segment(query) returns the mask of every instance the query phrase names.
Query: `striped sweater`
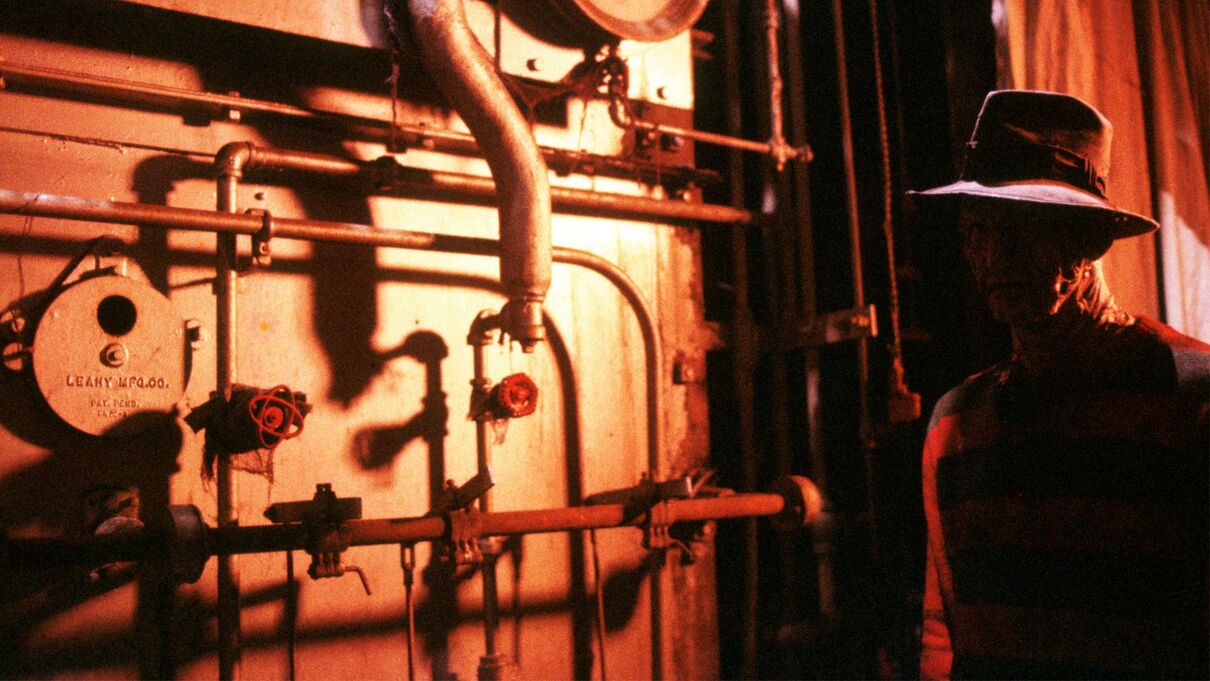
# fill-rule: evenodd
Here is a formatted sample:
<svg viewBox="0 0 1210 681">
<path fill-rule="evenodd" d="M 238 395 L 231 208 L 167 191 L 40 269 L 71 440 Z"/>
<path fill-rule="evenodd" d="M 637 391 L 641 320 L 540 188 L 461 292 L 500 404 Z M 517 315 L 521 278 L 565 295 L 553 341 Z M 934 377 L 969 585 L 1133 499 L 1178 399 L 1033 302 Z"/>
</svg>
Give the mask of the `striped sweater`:
<svg viewBox="0 0 1210 681">
<path fill-rule="evenodd" d="M 935 409 L 924 446 L 923 487 L 928 539 L 921 663 L 921 678 L 1096 678 L 1210 678 L 1210 640 L 1207 633 L 1210 493 L 1210 347 L 1151 320 L 1140 320 L 1131 329 L 1131 352 L 1093 388 L 1074 386 L 1007 399 L 1002 368 L 979 373 L 945 395 Z"/>
</svg>

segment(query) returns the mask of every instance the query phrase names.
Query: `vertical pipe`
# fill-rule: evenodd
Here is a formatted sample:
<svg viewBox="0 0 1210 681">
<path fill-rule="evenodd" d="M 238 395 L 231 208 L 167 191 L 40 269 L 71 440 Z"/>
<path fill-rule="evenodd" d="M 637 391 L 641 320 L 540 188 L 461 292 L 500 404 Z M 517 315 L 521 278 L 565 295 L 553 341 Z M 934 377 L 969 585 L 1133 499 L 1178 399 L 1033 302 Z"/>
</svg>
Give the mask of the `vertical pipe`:
<svg viewBox="0 0 1210 681">
<path fill-rule="evenodd" d="M 237 273 L 236 266 L 237 247 L 236 234 L 217 234 L 215 291 L 216 301 L 216 389 L 229 399 L 236 376 Z M 219 674 L 221 681 L 238 679 L 240 660 L 240 597 L 238 559 L 233 555 L 219 555 L 217 565 L 217 607 Z M 238 526 L 238 486 L 235 473 L 227 456 L 218 456 L 216 462 L 216 521 L 219 528 Z M 233 213 L 237 211 L 237 189 L 247 155 L 238 154 L 220 154 L 219 159 L 229 161 L 220 164 L 216 190 L 218 211 Z"/>
<path fill-rule="evenodd" d="M 748 235 L 745 229 L 735 226 L 731 231 L 731 282 L 733 289 L 733 351 L 732 366 L 737 400 L 741 491 L 755 490 L 757 455 L 754 416 L 754 373 L 753 322 L 749 305 Z M 757 554 L 757 525 L 753 519 L 743 521 L 743 552 L 744 562 L 740 619 L 742 632 L 740 672 L 741 678 L 754 678 L 756 674 L 757 643 L 756 638 L 758 565 Z M 743 132 L 739 28 L 739 0 L 727 0 L 723 7 L 724 15 L 722 23 L 727 133 L 738 137 Z M 731 150 L 728 159 L 728 176 L 731 206 L 743 207 L 745 203 L 743 155 L 737 150 Z"/>
<path fill-rule="evenodd" d="M 496 568 L 499 542 L 497 538 L 480 539 L 482 558 L 483 618 L 485 653 L 480 659 L 478 678 L 482 681 L 500 678 L 505 664 L 497 653 L 496 641 L 499 617 L 497 572 Z M 473 350 L 472 404 L 479 405 L 490 395 L 491 379 L 487 376 L 486 361 L 486 349 L 493 341 L 495 329 L 500 327 L 501 317 L 491 310 L 479 312 L 472 325 L 467 339 Z M 480 472 L 491 469 L 491 441 L 489 435 L 489 421 L 474 413 L 476 430 L 476 447 L 477 465 Z M 491 490 L 480 496 L 478 503 L 480 513 L 491 512 Z"/>
<path fill-rule="evenodd" d="M 779 157 L 776 164 L 764 162 L 762 176 L 764 225 L 769 245 L 765 248 L 767 297 L 772 329 L 788 329 L 796 327 L 798 285 L 795 278 L 794 241 L 790 225 L 794 212 L 790 178 Z M 788 475 L 792 458 L 789 431 L 790 395 L 787 365 L 789 350 L 774 347 L 768 355 L 768 387 L 770 435 L 768 439 L 772 446 L 772 468 L 776 477 Z M 784 86 L 781 71 L 780 0 L 765 0 L 767 68 L 766 76 L 770 96 L 768 119 L 771 135 L 785 144 L 782 94 Z M 776 545 L 780 582 L 790 594 L 798 560 L 789 541 L 778 541 Z M 793 620 L 795 598 L 782 598 L 769 605 L 766 620 L 780 625 Z M 777 669 L 783 656 L 778 649 L 777 663 L 770 663 L 768 654 L 764 656 L 766 669 Z"/>
<path fill-rule="evenodd" d="M 817 309 L 811 197 L 809 179 L 809 164 L 797 163 L 791 169 L 794 199 L 794 208 L 797 224 L 799 314 L 806 319 L 814 318 L 818 313 Z M 806 102 L 800 34 L 801 17 L 799 0 L 784 0 L 784 19 L 787 27 L 785 43 L 786 51 L 789 123 L 789 144 L 799 149 L 807 144 Z M 805 401 L 811 477 L 823 494 L 826 505 L 828 497 L 827 464 L 821 416 L 819 351 L 813 347 L 804 348 Z M 830 540 L 815 531 L 813 537 L 818 589 L 818 607 L 820 616 L 826 621 L 836 615 L 833 580 L 832 552 Z"/>
<path fill-rule="evenodd" d="M 835 49 L 837 60 L 838 96 L 845 175 L 845 189 L 850 245 L 854 306 L 859 309 L 865 308 L 864 284 L 858 200 L 856 185 L 852 124 L 847 73 L 842 0 L 832 0 L 832 12 L 835 30 Z M 874 464 L 873 437 L 869 411 L 869 368 L 868 345 L 866 337 L 857 339 L 859 432 L 860 445 L 864 453 L 868 490 L 870 501 L 868 510 L 870 546 L 876 560 L 878 547 L 875 508 L 873 504 Z"/>
<path fill-rule="evenodd" d="M 765 0 L 765 7 L 767 60 L 767 74 L 769 86 L 770 145 L 774 152 L 774 158 L 778 172 L 782 170 L 787 159 L 784 133 L 782 101 L 783 85 L 780 69 L 779 39 L 780 15 L 778 8 L 778 0 Z"/>
</svg>

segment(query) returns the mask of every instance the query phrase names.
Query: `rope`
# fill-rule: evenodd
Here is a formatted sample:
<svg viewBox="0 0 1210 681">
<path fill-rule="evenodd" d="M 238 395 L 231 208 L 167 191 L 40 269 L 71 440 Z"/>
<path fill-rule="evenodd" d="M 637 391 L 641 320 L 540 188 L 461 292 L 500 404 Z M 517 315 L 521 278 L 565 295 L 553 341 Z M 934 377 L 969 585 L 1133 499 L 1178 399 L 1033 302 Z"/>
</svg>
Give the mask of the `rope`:
<svg viewBox="0 0 1210 681">
<path fill-rule="evenodd" d="M 893 215 L 893 189 L 890 152 L 883 75 L 882 71 L 877 0 L 868 0 L 870 18 L 879 136 L 881 157 L 880 164 L 883 195 L 883 214 L 882 227 L 885 239 L 889 292 L 888 290 L 891 337 L 887 348 L 891 358 L 888 403 L 888 416 L 891 423 L 912 421 L 920 416 L 920 397 L 909 390 L 906 385 L 902 353 L 899 317 L 900 310 L 894 246 Z"/>
</svg>

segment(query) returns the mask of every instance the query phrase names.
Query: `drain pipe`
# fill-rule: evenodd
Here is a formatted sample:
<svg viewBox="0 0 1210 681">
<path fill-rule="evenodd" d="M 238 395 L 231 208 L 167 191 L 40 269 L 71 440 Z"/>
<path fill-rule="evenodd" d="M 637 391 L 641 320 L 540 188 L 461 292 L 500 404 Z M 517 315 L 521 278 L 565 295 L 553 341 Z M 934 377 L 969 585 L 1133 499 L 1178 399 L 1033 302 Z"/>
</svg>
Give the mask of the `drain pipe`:
<svg viewBox="0 0 1210 681">
<path fill-rule="evenodd" d="M 529 353 L 544 337 L 542 304 L 551 280 L 551 202 L 547 166 L 526 120 L 496 72 L 491 59 L 470 30 L 461 0 L 408 0 L 415 38 L 431 78 L 471 131 L 488 164 L 497 188 L 500 230 L 500 279 L 509 300 L 502 311 L 505 330 Z"/>
</svg>

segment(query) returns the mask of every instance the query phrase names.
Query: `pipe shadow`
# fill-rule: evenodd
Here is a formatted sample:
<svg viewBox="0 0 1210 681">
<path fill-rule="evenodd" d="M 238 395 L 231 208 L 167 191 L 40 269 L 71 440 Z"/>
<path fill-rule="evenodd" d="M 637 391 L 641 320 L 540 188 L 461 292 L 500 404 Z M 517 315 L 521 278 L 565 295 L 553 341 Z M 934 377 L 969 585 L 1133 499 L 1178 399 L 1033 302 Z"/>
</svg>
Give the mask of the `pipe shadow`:
<svg viewBox="0 0 1210 681">
<path fill-rule="evenodd" d="M 428 443 L 430 495 L 438 494 L 445 480 L 444 432 L 438 434 L 438 425 L 447 422 L 439 418 L 444 399 L 439 365 L 445 342 L 430 331 L 417 331 L 391 352 L 371 355 L 375 375 L 385 360 L 409 355 L 426 365 L 426 409 L 431 411 L 377 434 L 371 428 L 362 437 L 369 447 L 352 451 L 349 455 L 370 470 L 396 458 L 406 443 L 420 436 Z M 583 459 L 580 418 L 574 364 L 559 329 L 548 316 L 546 326 L 563 401 L 565 432 L 567 503 L 576 506 L 583 498 Z M 426 649 L 433 662 L 433 678 L 450 678 L 447 637 L 458 623 L 455 604 L 459 580 L 435 572 L 427 577 L 431 593 L 417 614 Z M 572 615 L 573 665 L 577 679 L 590 677 L 594 660 L 593 645 L 594 602 L 586 587 L 585 543 L 581 532 L 570 534 L 569 551 L 572 590 L 562 611 Z M 428 286 L 471 288 L 499 292 L 499 282 L 485 276 L 396 267 L 382 268 L 375 266 L 371 271 L 376 283 L 387 281 Z M 616 631 L 633 617 L 641 575 L 627 579 L 619 574 L 605 579 L 607 631 Z M 0 250 L 70 255 L 79 249 L 74 242 L 39 236 L 24 238 L 0 236 Z M 171 627 L 165 627 L 174 640 L 200 641 L 191 632 L 204 625 L 192 620 L 195 616 L 177 599 Z M 274 272 L 310 276 L 329 268 L 326 263 L 314 258 L 274 258 Z M 175 266 L 204 266 L 213 260 L 212 254 L 175 249 L 165 255 Z M 517 538 L 505 543 L 516 581 L 523 572 L 523 539 Z M 515 598 L 510 613 L 517 625 L 513 628 L 520 636 L 522 614 L 531 611 Z M 26 398 L 0 399 L 0 423 L 7 425 L 4 412 Z M 513 641 L 513 655 L 519 657 L 520 638 Z M 389 626 L 402 627 L 406 619 L 400 617 Z M 0 375 L 0 393 L 4 392 L 7 377 Z M 25 419 L 36 425 L 46 418 Z M 519 582 L 514 582 L 514 594 L 520 594 Z M 174 653 L 173 664 L 180 664 L 181 658 Z M 164 621 L 162 611 L 153 621 Z"/>
<path fill-rule="evenodd" d="M 422 409 L 407 421 L 396 425 L 367 428 L 359 431 L 353 437 L 353 457 L 362 470 L 378 470 L 389 466 L 409 442 L 418 438 L 424 439 L 429 452 L 431 472 L 435 467 L 431 464 L 436 460 L 444 461 L 444 439 L 448 431 L 449 410 L 442 384 L 441 362 L 448 356 L 448 348 L 440 335 L 428 330 L 418 330 L 409 335 L 400 346 L 378 356 L 379 366 L 399 357 L 410 357 L 425 367 L 425 393 L 422 399 Z M 430 493 L 439 493 L 444 481 L 430 476 Z"/>
</svg>

